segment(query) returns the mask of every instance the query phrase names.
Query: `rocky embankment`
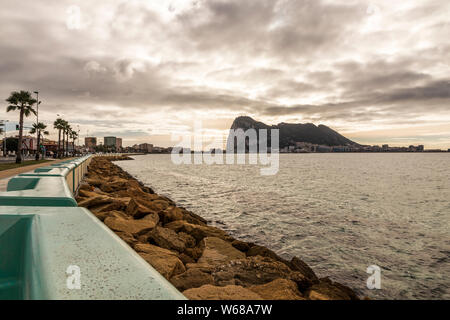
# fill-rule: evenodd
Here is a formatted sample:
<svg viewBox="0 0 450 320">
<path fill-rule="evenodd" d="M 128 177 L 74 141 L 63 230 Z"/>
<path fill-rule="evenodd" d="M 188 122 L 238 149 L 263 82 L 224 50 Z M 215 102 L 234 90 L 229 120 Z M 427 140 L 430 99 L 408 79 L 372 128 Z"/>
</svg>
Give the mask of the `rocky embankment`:
<svg viewBox="0 0 450 320">
<path fill-rule="evenodd" d="M 319 279 L 310 267 L 296 256 L 288 262 L 267 248 L 251 243 L 243 242 L 235 239 L 222 230 L 208 225 L 205 219 L 175 204 L 172 200 L 154 193 L 152 189 L 143 185 L 110 161 L 131 159 L 127 157 L 97 157 L 91 162 L 88 175 L 81 187 L 77 199 L 79 206 L 86 207 L 186 296 L 190 299 L 203 299 L 231 300 L 235 299 L 330 300 L 338 299 L 343 300 L 358 299 L 357 295 L 350 288 L 325 278 Z"/>
</svg>

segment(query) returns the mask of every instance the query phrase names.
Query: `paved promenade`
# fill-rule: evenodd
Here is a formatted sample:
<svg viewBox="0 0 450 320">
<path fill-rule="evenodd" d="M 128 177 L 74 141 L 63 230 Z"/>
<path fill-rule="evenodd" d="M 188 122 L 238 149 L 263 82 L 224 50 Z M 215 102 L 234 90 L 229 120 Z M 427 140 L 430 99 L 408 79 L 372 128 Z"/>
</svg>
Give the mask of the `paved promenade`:
<svg viewBox="0 0 450 320">
<path fill-rule="evenodd" d="M 41 167 L 67 160 L 71 159 L 73 158 L 64 158 L 66 159 L 57 160 L 49 159 L 47 160 L 51 160 L 51 162 L 47 162 L 41 163 L 34 165 L 25 166 L 7 170 L 0 171 L 0 192 L 6 191 L 7 184 L 10 178 L 19 174 L 22 173 L 28 172 L 38 168 Z"/>
</svg>

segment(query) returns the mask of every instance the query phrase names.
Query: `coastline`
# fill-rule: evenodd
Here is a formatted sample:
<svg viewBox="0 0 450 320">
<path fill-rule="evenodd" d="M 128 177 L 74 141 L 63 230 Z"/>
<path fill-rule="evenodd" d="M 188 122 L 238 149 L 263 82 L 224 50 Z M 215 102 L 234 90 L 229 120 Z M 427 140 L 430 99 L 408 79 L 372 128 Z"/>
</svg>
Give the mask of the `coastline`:
<svg viewBox="0 0 450 320">
<path fill-rule="evenodd" d="M 234 299 L 269 300 L 358 300 L 357 294 L 350 288 L 326 278 L 319 279 L 311 268 L 299 258 L 295 257 L 289 261 L 283 259 L 268 248 L 234 239 L 224 231 L 215 227 L 208 226 L 206 220 L 182 207 L 177 206 L 171 199 L 158 195 L 111 161 L 133 160 L 127 156 L 95 157 L 90 165 L 88 175 L 81 186 L 76 200 L 79 206 L 88 208 L 94 215 L 102 221 L 189 299 L 201 299 L 230 300 Z"/>
</svg>

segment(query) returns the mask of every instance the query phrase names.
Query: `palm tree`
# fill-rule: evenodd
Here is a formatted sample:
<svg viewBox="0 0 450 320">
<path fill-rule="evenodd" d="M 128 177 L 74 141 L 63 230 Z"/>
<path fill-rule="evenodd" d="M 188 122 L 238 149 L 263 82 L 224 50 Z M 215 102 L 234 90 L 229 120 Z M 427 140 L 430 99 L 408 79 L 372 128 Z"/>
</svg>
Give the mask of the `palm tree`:
<svg viewBox="0 0 450 320">
<path fill-rule="evenodd" d="M 73 149 L 73 156 L 75 156 L 75 140 L 77 139 L 78 135 L 79 134 L 75 131 L 71 130 L 70 135 L 72 139 Z"/>
<path fill-rule="evenodd" d="M 9 104 L 7 108 L 7 112 L 19 110 L 20 114 L 19 119 L 19 135 L 18 146 L 17 150 L 16 163 L 22 163 L 22 154 L 23 132 L 23 125 L 24 117 L 28 117 L 32 113 L 36 115 L 36 111 L 33 109 L 33 105 L 38 102 L 34 99 L 33 99 L 30 92 L 25 91 L 21 90 L 20 92 L 14 91 L 11 93 L 10 97 L 6 100 Z"/>
<path fill-rule="evenodd" d="M 61 153 L 61 131 L 63 130 L 64 126 L 64 120 L 60 118 L 57 118 L 54 122 L 54 128 L 58 130 L 58 143 L 57 156 L 60 157 Z"/>
<path fill-rule="evenodd" d="M 69 133 L 71 130 L 71 128 L 68 122 L 66 121 L 65 120 L 64 128 L 63 132 L 65 145 L 64 150 L 64 156 L 67 157 L 68 157 L 68 143 Z"/>
<path fill-rule="evenodd" d="M 67 149 L 66 152 L 66 156 L 69 157 L 69 140 L 70 134 L 72 130 L 71 126 L 69 124 L 67 129 L 66 136 L 66 145 Z"/>
<path fill-rule="evenodd" d="M 68 125 L 68 122 L 65 120 L 63 120 L 62 125 L 62 157 L 65 157 L 66 151 L 66 133 Z"/>
<path fill-rule="evenodd" d="M 37 123 L 39 124 L 34 123 L 32 128 L 29 133 L 32 134 L 38 133 L 37 134 L 37 149 L 36 156 L 35 160 L 38 161 L 39 159 L 39 155 L 41 136 L 43 141 L 43 136 L 41 135 L 49 135 L 49 132 L 44 130 L 48 127 L 43 123 L 41 122 Z"/>
</svg>

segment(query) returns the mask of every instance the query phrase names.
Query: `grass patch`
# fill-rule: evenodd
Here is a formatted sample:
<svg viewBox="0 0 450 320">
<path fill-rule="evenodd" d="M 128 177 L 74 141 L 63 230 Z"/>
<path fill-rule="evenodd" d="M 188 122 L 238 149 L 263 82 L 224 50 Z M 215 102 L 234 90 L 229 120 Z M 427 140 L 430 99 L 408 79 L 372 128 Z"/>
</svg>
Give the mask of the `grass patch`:
<svg viewBox="0 0 450 320">
<path fill-rule="evenodd" d="M 49 162 L 51 162 L 51 160 L 40 160 L 38 161 L 33 160 L 29 161 L 23 161 L 22 163 L 18 164 L 14 163 L 16 162 L 8 163 L 0 163 L 0 171 L 2 171 L 17 168 L 22 167 L 39 164 Z"/>
</svg>

